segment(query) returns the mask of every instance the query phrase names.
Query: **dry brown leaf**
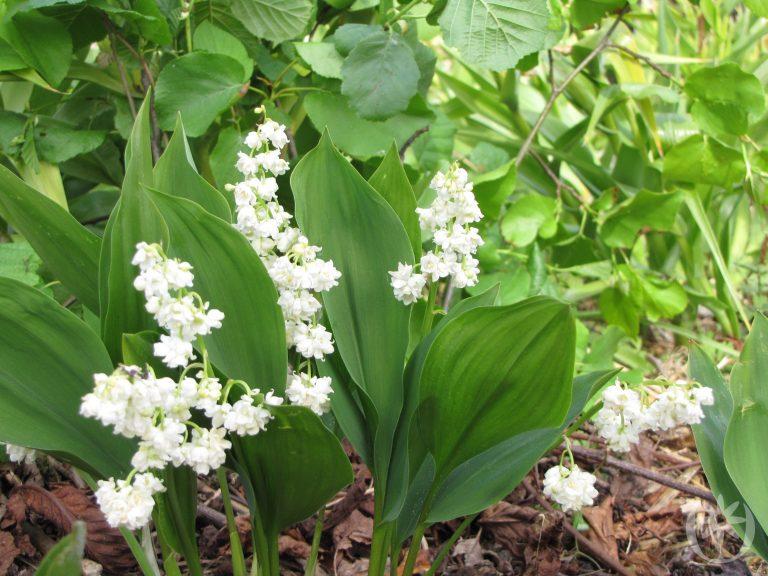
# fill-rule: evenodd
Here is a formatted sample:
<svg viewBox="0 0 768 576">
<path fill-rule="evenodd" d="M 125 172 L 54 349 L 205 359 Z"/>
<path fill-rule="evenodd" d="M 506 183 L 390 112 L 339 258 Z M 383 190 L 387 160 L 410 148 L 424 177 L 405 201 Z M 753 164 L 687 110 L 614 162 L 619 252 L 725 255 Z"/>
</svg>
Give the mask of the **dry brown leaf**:
<svg viewBox="0 0 768 576">
<path fill-rule="evenodd" d="M 8 532 L 0 532 L 0 576 L 5 576 L 17 557 L 20 553 L 20 550 L 16 547 L 13 535 Z"/>
<path fill-rule="evenodd" d="M 333 539 L 338 551 L 351 549 L 354 543 L 366 545 L 370 545 L 373 531 L 373 519 L 364 515 L 357 510 L 353 510 L 351 514 L 341 523 L 334 528 L 333 533 Z"/>
<path fill-rule="evenodd" d="M 602 501 L 599 506 L 591 507 L 587 507 L 582 510 L 583 515 L 590 527 L 588 537 L 591 542 L 608 556 L 618 560 L 618 550 L 613 519 L 613 497 L 609 496 Z"/>
<path fill-rule="evenodd" d="M 474 567 L 483 563 L 483 551 L 479 541 L 480 533 L 473 538 L 466 539 L 462 538 L 456 544 L 453 551 L 453 557 L 460 556 L 463 558 L 465 567 Z"/>
<path fill-rule="evenodd" d="M 289 556 L 295 558 L 300 558 L 305 559 L 309 557 L 311 547 L 307 542 L 298 539 L 290 535 L 284 534 L 279 536 L 278 545 L 279 554 Z"/>
</svg>

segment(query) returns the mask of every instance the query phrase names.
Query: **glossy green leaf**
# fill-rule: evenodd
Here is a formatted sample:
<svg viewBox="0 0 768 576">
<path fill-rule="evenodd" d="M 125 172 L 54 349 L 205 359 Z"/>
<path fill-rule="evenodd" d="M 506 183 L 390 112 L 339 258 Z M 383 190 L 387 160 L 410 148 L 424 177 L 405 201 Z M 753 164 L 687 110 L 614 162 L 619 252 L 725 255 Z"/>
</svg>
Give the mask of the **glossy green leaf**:
<svg viewBox="0 0 768 576">
<path fill-rule="evenodd" d="M 149 98 L 146 98 L 139 112 L 126 149 L 126 168 L 119 201 L 112 213 L 106 227 L 102 243 L 99 270 L 99 292 L 101 316 L 102 337 L 113 360 L 119 361 L 121 352 L 122 334 L 139 332 L 157 327 L 153 319 L 145 310 L 144 296 L 132 286 L 138 269 L 131 263 L 137 243 L 144 242 L 166 244 L 167 230 L 159 213 L 149 197 L 146 187 L 153 185 L 152 153 L 150 147 Z"/>
<path fill-rule="evenodd" d="M 545 0 L 520 0 L 513 2 L 502 0 L 449 0 L 438 21 L 447 45 L 457 48 L 467 62 L 494 70 L 503 70 L 514 67 L 523 56 L 536 52 L 544 48 L 548 30 L 549 12 Z"/>
<path fill-rule="evenodd" d="M 14 280 L 0 278 L 0 360 L 0 441 L 43 450 L 99 476 L 122 476 L 129 468 L 135 444 L 105 428 L 98 422 L 79 415 L 80 399 L 92 389 L 93 373 L 112 373 L 112 363 L 97 335 L 79 318 L 39 291 Z"/>
<path fill-rule="evenodd" d="M 732 369 L 730 387 L 733 398 L 733 411 L 726 433 L 724 445 L 724 458 L 728 473 L 746 501 L 763 530 L 768 530 L 768 494 L 765 490 L 765 479 L 768 474 L 768 461 L 765 457 L 765 440 L 768 427 L 768 320 L 759 312 L 754 318 L 751 332 L 745 342 L 739 363 Z"/>
<path fill-rule="evenodd" d="M 0 166 L 0 214 L 20 232 L 55 275 L 68 288 L 89 308 L 97 314 L 99 310 L 98 281 L 98 261 L 101 242 L 99 238 L 82 226 L 60 205 L 27 185 L 6 168 Z"/>
<path fill-rule="evenodd" d="M 141 17 L 136 19 L 136 24 L 144 37 L 159 45 L 166 45 L 171 43 L 172 37 L 168 23 L 160 7 L 160 3 L 155 0 L 136 0 L 130 4 L 134 11 L 138 13 Z"/>
<path fill-rule="evenodd" d="M 221 328 L 204 337 L 209 356 L 214 365 L 230 378 L 241 379 L 265 392 L 273 388 L 281 396 L 285 386 L 287 359 L 284 321 L 277 302 L 278 296 L 275 286 L 258 256 L 243 235 L 228 223 L 212 215 L 191 201 L 153 191 L 152 198 L 167 224 L 169 237 L 168 254 L 190 262 L 194 268 L 194 290 L 213 307 L 222 311 L 225 316 Z"/>
<path fill-rule="evenodd" d="M 201 50 L 216 54 L 220 54 L 231 57 L 239 62 L 243 68 L 243 82 L 247 82 L 253 71 L 254 64 L 242 42 L 230 33 L 218 27 L 206 20 L 200 23 L 195 29 L 193 40 L 193 45 L 195 50 Z"/>
<path fill-rule="evenodd" d="M 600 296 L 599 301 L 600 310 L 608 324 L 614 325 L 623 329 L 626 334 L 633 337 L 638 335 L 639 329 L 640 314 L 631 298 L 625 294 L 617 287 L 610 287 L 603 291 Z"/>
<path fill-rule="evenodd" d="M 237 467 L 246 490 L 253 520 L 256 553 L 264 574 L 278 575 L 277 538 L 281 530 L 312 515 L 353 479 L 350 463 L 338 439 L 326 428 L 318 417 L 306 408 L 295 406 L 284 406 L 271 409 L 274 417 L 265 431 L 255 436 L 233 438 L 233 446 Z"/>
<path fill-rule="evenodd" d="M 416 212 L 417 205 L 413 190 L 400 160 L 397 147 L 393 144 L 376 170 L 368 180 L 369 184 L 384 198 L 398 215 L 409 237 L 415 255 L 417 259 L 421 254 L 421 234 L 418 216 Z"/>
<path fill-rule="evenodd" d="M 233 0 L 231 6 L 232 12 L 250 32 L 259 38 L 272 42 L 276 44 L 297 37 L 304 31 L 308 24 L 314 8 L 313 0 Z"/>
<path fill-rule="evenodd" d="M 82 560 L 84 552 L 86 539 L 86 524 L 80 520 L 73 523 L 71 532 L 65 536 L 47 553 L 38 566 L 35 572 L 36 576 L 82 576 Z"/>
<path fill-rule="evenodd" d="M 321 76 L 338 79 L 342 79 L 342 66 L 344 60 L 337 50 L 332 42 L 298 42 L 294 44 L 298 53 L 314 72 Z"/>
<path fill-rule="evenodd" d="M 366 119 L 386 119 L 406 109 L 410 100 L 417 92 L 420 72 L 412 51 L 403 37 L 391 32 L 377 32 L 361 40 L 352 50 L 343 62 L 342 73 L 343 80 L 341 90 L 359 116 Z"/>
<path fill-rule="evenodd" d="M 693 135 L 672 147 L 664 157 L 664 178 L 669 181 L 676 181 L 723 186 L 729 186 L 744 179 L 746 170 L 741 154 L 725 146 L 714 140 L 701 135 Z"/>
<path fill-rule="evenodd" d="M 392 439 L 403 401 L 402 375 L 408 343 L 410 308 L 395 300 L 390 284 L 389 271 L 397 269 L 398 262 L 413 262 L 413 255 L 408 237 L 396 213 L 333 146 L 329 135 L 325 133 L 317 146 L 302 159 L 292 173 L 291 184 L 295 199 L 297 221 L 312 243 L 322 246 L 324 257 L 330 259 L 342 275 L 336 288 L 323 294 L 323 301 L 339 354 L 354 381 L 370 399 L 378 416 L 378 429 L 375 435 L 375 467 L 380 473 L 386 470 Z"/>
<path fill-rule="evenodd" d="M 570 385 L 574 361 L 575 328 L 571 308 L 550 298 L 536 297 L 512 306 L 472 309 L 448 324 L 436 338 L 426 357 L 420 380 L 420 401 L 416 421 L 421 436 L 435 460 L 437 480 L 442 480 L 456 467 L 514 435 L 537 428 L 560 425 L 571 403 Z M 505 343 L 499 346 L 488 346 L 488 342 Z"/>
<path fill-rule="evenodd" d="M 642 229 L 646 228 L 657 231 L 670 231 L 674 225 L 676 217 L 683 199 L 682 193 L 656 193 L 641 189 L 636 195 L 619 205 L 608 213 L 605 217 L 600 228 L 600 237 L 608 246 L 630 248 L 634 244 L 637 233 Z"/>
<path fill-rule="evenodd" d="M 65 25 L 59 21 L 36 11 L 17 13 L 12 18 L 0 24 L 0 37 L 8 43 L 28 66 L 36 71 L 52 86 L 58 86 L 66 75 L 69 67 L 73 49 L 71 37 Z"/>
<path fill-rule="evenodd" d="M 534 193 L 518 197 L 509 207 L 501 222 L 501 232 L 506 240 L 516 246 L 522 247 L 531 244 L 537 237 L 548 238 L 554 235 L 557 229 L 556 210 L 555 200 L 549 197 Z"/>
<path fill-rule="evenodd" d="M 690 113 L 703 130 L 714 135 L 730 134 L 741 135 L 747 132 L 751 120 L 755 120 L 765 109 L 765 94 L 760 81 L 752 74 L 742 71 L 738 65 L 732 62 L 709 68 L 704 67 L 697 70 L 686 79 L 685 92 L 693 101 Z"/>
<path fill-rule="evenodd" d="M 691 426 L 696 442 L 697 451 L 710 488 L 718 500 L 718 504 L 733 528 L 742 539 L 750 539 L 750 543 L 763 558 L 768 557 L 768 538 L 762 528 L 755 522 L 749 523 L 747 514 L 754 518 L 746 500 L 729 475 L 724 459 L 724 446 L 727 428 L 733 412 L 733 400 L 726 383 L 717 368 L 703 350 L 698 346 L 693 346 L 690 351 L 689 362 L 689 373 L 691 378 L 702 385 L 712 389 L 715 401 L 712 406 L 703 406 L 704 418 L 700 424 Z"/>
<path fill-rule="evenodd" d="M 177 114 L 181 113 L 185 128 L 190 137 L 202 136 L 222 111 L 226 110 L 242 89 L 244 72 L 241 63 L 230 56 L 197 52 L 178 57 L 163 68 L 157 80 L 157 89 L 155 101 L 159 124 L 165 130 L 171 130 L 176 122 Z"/>
<path fill-rule="evenodd" d="M 192 156 L 187 143 L 183 125 L 179 116 L 173 134 L 163 154 L 159 159 L 154 169 L 154 187 L 161 192 L 169 195 L 183 197 L 195 202 L 212 214 L 226 221 L 232 220 L 229 205 L 223 195 L 202 177 L 196 170 Z"/>
</svg>

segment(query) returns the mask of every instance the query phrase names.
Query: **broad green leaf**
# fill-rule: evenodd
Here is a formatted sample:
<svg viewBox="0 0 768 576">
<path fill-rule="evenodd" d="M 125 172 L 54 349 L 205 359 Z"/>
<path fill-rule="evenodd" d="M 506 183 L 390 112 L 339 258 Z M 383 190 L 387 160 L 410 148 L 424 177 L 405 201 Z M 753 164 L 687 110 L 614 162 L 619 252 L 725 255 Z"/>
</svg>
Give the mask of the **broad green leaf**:
<svg viewBox="0 0 768 576">
<path fill-rule="evenodd" d="M 746 500 L 732 480 L 726 468 L 724 457 L 724 446 L 727 428 L 733 411 L 733 400 L 726 383 L 714 364 L 699 346 L 693 346 L 690 351 L 689 362 L 689 372 L 692 379 L 713 390 L 715 402 L 712 406 L 703 406 L 704 418 L 700 424 L 691 426 L 696 442 L 697 451 L 710 488 L 718 500 L 718 504 L 731 525 L 743 540 L 749 537 L 750 525 L 746 519 L 750 516 L 754 518 Z M 768 557 L 768 538 L 762 528 L 753 522 L 754 526 L 750 544 L 764 558 Z"/>
<path fill-rule="evenodd" d="M 408 343 L 410 308 L 395 300 L 390 284 L 389 271 L 397 269 L 398 262 L 413 262 L 412 249 L 406 232 L 396 213 L 335 148 L 326 131 L 317 146 L 302 159 L 291 174 L 291 185 L 295 199 L 297 221 L 311 242 L 322 247 L 324 257 L 330 259 L 342 275 L 336 288 L 323 294 L 323 300 L 338 351 L 353 380 L 370 399 L 378 418 L 378 429 L 375 434 L 375 469 L 378 474 L 385 473 L 394 432 L 403 402 L 402 375 Z"/>
<path fill-rule="evenodd" d="M 27 185 L 5 167 L 0 167 L 0 214 L 21 233 L 57 278 L 76 295 L 79 300 L 93 312 L 99 313 L 98 274 L 98 261 L 101 242 L 99 238 L 82 226 L 63 208 L 55 202 Z"/>
<path fill-rule="evenodd" d="M 0 361 L 0 441 L 43 450 L 99 476 L 123 476 L 130 467 L 130 462 L 135 446 L 133 442 L 114 434 L 95 420 L 82 417 L 79 413 L 81 398 L 92 390 L 93 373 L 112 373 L 112 363 L 97 335 L 79 318 L 39 291 L 14 280 L 0 278 Z"/>
<path fill-rule="evenodd" d="M 332 37 L 335 47 L 340 54 L 345 57 L 353 50 L 358 43 L 370 36 L 383 31 L 382 26 L 357 23 L 347 23 L 339 27 L 334 33 Z"/>
<path fill-rule="evenodd" d="M 167 230 L 159 213 L 148 195 L 147 188 L 153 185 L 153 170 L 150 144 L 149 103 L 152 98 L 146 97 L 140 109 L 125 151 L 126 167 L 120 198 L 107 223 L 103 237 L 99 268 L 99 292 L 101 316 L 102 338 L 115 363 L 120 359 L 122 337 L 123 333 L 135 333 L 156 327 L 155 322 L 145 309 L 144 296 L 134 288 L 133 281 L 138 272 L 131 262 L 138 242 L 156 242 L 166 245 Z"/>
<path fill-rule="evenodd" d="M 501 222 L 501 232 L 506 240 L 516 246 L 520 247 L 529 245 L 539 236 L 546 238 L 552 237 L 557 230 L 556 209 L 555 199 L 535 193 L 518 197 L 508 208 Z"/>
<path fill-rule="evenodd" d="M 83 557 L 86 539 L 86 524 L 81 521 L 75 521 L 72 527 L 72 531 L 61 539 L 45 556 L 40 563 L 34 573 L 38 576 L 82 576 L 82 566 L 81 561 Z"/>
<path fill-rule="evenodd" d="M 272 408 L 274 419 L 269 423 L 266 430 L 255 436 L 233 438 L 236 466 L 244 485 L 251 510 L 257 553 L 265 574 L 279 574 L 277 563 L 277 537 L 281 530 L 312 515 L 341 489 L 353 480 L 352 469 L 343 448 L 334 434 L 327 429 L 319 418 L 305 407 L 284 406 Z"/>
<path fill-rule="evenodd" d="M 230 33 L 218 27 L 206 20 L 200 23 L 195 29 L 193 40 L 193 45 L 195 49 L 228 56 L 238 61 L 243 66 L 243 82 L 247 82 L 253 71 L 253 61 L 249 56 L 243 43 Z"/>
<path fill-rule="evenodd" d="M 375 122 L 359 118 L 345 100 L 332 94 L 314 92 L 305 97 L 304 106 L 314 127 L 319 131 L 327 129 L 341 151 L 362 159 L 367 159 L 373 156 L 383 156 L 391 145 L 393 140 L 401 147 L 414 133 L 430 123 L 431 117 L 412 114 L 398 114 L 382 122 Z"/>
<path fill-rule="evenodd" d="M 397 147 L 393 144 L 376 170 L 367 182 L 389 203 L 400 219 L 409 237 L 414 254 L 417 259 L 421 254 L 421 234 L 418 216 L 416 212 L 417 205 L 413 190 L 404 169 L 399 157 Z"/>
<path fill-rule="evenodd" d="M 499 284 L 499 289 L 498 304 L 503 305 L 507 305 L 516 303 L 524 299 L 529 295 L 531 284 L 531 275 L 525 267 L 521 266 L 517 266 L 510 270 L 501 270 L 489 273 L 481 273 L 478 284 L 467 288 L 468 293 L 474 295 L 478 294 L 486 290 L 490 287 Z"/>
<path fill-rule="evenodd" d="M 744 4 L 756 15 L 760 17 L 768 18 L 768 0 L 744 0 Z"/>
<path fill-rule="evenodd" d="M 514 2 L 499 0 L 449 0 L 439 19 L 439 24 L 443 32 L 444 39 L 447 45 L 457 48 L 468 63 L 499 71 L 514 67 L 523 56 L 536 52 L 544 48 L 548 30 L 549 12 L 545 0 L 521 0 Z"/>
<path fill-rule="evenodd" d="M 456 468 L 440 487 L 428 517 L 428 522 L 439 522 L 479 512 L 510 494 L 546 451 L 558 442 L 563 432 L 583 410 L 592 395 L 615 376 L 618 370 L 605 370 L 575 377 L 572 384 L 572 400 L 568 414 L 560 426 L 526 431 L 502 442 Z"/>
<path fill-rule="evenodd" d="M 106 220 L 116 204 L 119 198 L 120 192 L 119 188 L 108 184 L 96 186 L 88 192 L 72 200 L 70 207 L 70 213 L 79 221 L 85 223 Z"/>
<path fill-rule="evenodd" d="M 66 25 L 55 19 L 34 11 L 15 14 L 13 18 L 3 22 L 0 26 L 0 37 L 6 41 L 24 61 L 27 65 L 36 71 L 52 86 L 57 86 L 65 77 L 72 58 L 72 41 Z"/>
<path fill-rule="evenodd" d="M 765 94 L 759 80 L 752 74 L 743 72 L 736 63 L 729 62 L 719 66 L 708 68 L 700 68 L 687 78 L 684 89 L 687 95 L 694 100 L 691 110 L 692 116 L 703 130 L 714 135 L 728 134 L 742 135 L 747 132 L 751 120 L 757 119 L 765 109 Z"/>
<path fill-rule="evenodd" d="M 312 0 L 233 0 L 231 6 L 232 12 L 250 32 L 259 38 L 272 42 L 276 44 L 296 37 L 302 34 L 309 23 L 314 7 Z"/>
<path fill-rule="evenodd" d="M 575 325 L 570 307 L 549 298 L 536 297 L 512 306 L 473 309 L 460 316 L 439 333 L 426 356 L 420 379 L 420 400 L 416 421 L 421 436 L 435 460 L 437 482 L 442 481 L 453 469 L 514 435 L 537 428 L 560 425 L 571 403 L 570 385 L 574 362 Z M 497 342 L 499 346 L 489 346 L 487 342 Z"/>
<path fill-rule="evenodd" d="M 673 280 L 666 280 L 643 273 L 628 265 L 622 264 L 617 267 L 618 272 L 629 284 L 629 296 L 639 310 L 643 311 L 650 321 L 655 322 L 662 318 L 671 318 L 684 311 L 688 303 L 686 292 L 680 284 Z"/>
<path fill-rule="evenodd" d="M 299 55 L 310 67 L 312 71 L 323 77 L 341 79 L 342 77 L 342 67 L 344 60 L 334 46 L 333 42 L 298 42 L 294 44 Z"/>
<path fill-rule="evenodd" d="M 210 156 L 210 167 L 219 190 L 224 190 L 225 184 L 233 184 L 239 181 L 241 175 L 237 170 L 233 159 L 237 158 L 237 153 L 245 149 L 243 137 L 236 127 L 227 127 L 219 132 L 216 144 L 213 149 Z M 229 202 L 231 198 L 231 206 L 234 206 L 234 199 L 231 195 L 226 197 Z"/>
<path fill-rule="evenodd" d="M 197 172 L 186 139 L 183 125 L 179 116 L 174 132 L 163 154 L 159 159 L 154 168 L 154 185 L 157 190 L 169 195 L 183 197 L 195 202 L 212 214 L 226 221 L 232 220 L 229 205 L 220 192 L 216 189 Z"/>
<path fill-rule="evenodd" d="M 284 319 L 277 303 L 278 293 L 259 257 L 242 234 L 228 223 L 212 215 L 191 201 L 153 191 L 152 198 L 167 225 L 169 238 L 168 249 L 169 254 L 191 263 L 194 268 L 194 290 L 214 308 L 221 310 L 225 316 L 222 327 L 204 338 L 209 356 L 214 365 L 230 378 L 241 379 L 265 392 L 272 389 L 281 396 L 285 386 L 287 360 Z"/>
<path fill-rule="evenodd" d="M 33 287 L 42 289 L 43 281 L 38 272 L 42 262 L 40 258 L 28 242 L 20 241 L 0 243 L 0 276 L 13 279 Z"/>
<path fill-rule="evenodd" d="M 642 229 L 647 228 L 658 231 L 669 231 L 673 228 L 678 211 L 683 199 L 682 193 L 656 193 L 642 190 L 634 196 L 616 207 L 606 215 L 600 228 L 600 237 L 608 246 L 630 248 L 634 244 L 637 233 Z"/>
<path fill-rule="evenodd" d="M 94 130 L 78 130 L 67 124 L 56 120 L 52 118 L 40 117 L 35 128 L 35 143 L 41 158 L 52 163 L 60 163 L 81 154 L 87 153 L 97 149 L 105 140 L 106 132 Z"/>
<path fill-rule="evenodd" d="M 411 49 L 402 36 L 389 32 L 377 32 L 360 41 L 345 59 L 342 69 L 343 80 L 341 90 L 360 117 L 367 119 L 386 119 L 406 109 L 410 100 L 417 92 L 420 72 Z"/>
<path fill-rule="evenodd" d="M 243 86 L 243 67 L 237 60 L 227 55 L 195 52 L 177 58 L 163 68 L 157 80 L 156 106 L 160 127 L 165 130 L 172 130 L 180 111 L 188 135 L 194 137 L 203 135 L 221 112 L 227 108 L 240 92 Z"/>
<path fill-rule="evenodd" d="M 634 337 L 638 335 L 640 317 L 637 309 L 632 299 L 623 292 L 617 287 L 610 287 L 602 292 L 599 299 L 599 303 L 600 309 L 607 323 L 622 328 L 627 335 Z"/>
<path fill-rule="evenodd" d="M 27 65 L 9 43 L 0 38 L 0 71 L 12 71 L 27 68 Z"/>
<path fill-rule="evenodd" d="M 768 429 L 768 348 L 768 320 L 758 312 L 753 321 L 752 329 L 746 340 L 738 364 L 732 369 L 730 387 L 733 398 L 733 411 L 726 433 L 724 445 L 725 464 L 732 480 L 743 496 L 764 531 L 768 529 L 768 494 L 765 489 L 765 479 L 768 474 L 768 461 L 765 457 L 765 442 Z"/>
<path fill-rule="evenodd" d="M 155 0 L 135 0 L 131 4 L 133 10 L 143 17 L 136 19 L 136 24 L 143 37 L 159 45 L 164 45 L 171 44 L 172 36 L 168 23 L 159 5 L 160 3 Z"/>
<path fill-rule="evenodd" d="M 176 467 L 168 465 L 162 473 L 162 477 L 166 490 L 155 496 L 156 507 L 153 513 L 155 525 L 160 537 L 176 552 L 183 555 L 187 563 L 187 570 L 191 576 L 202 576 L 203 572 L 200 560 L 196 534 L 197 494 L 197 474 L 187 466 Z"/>
<path fill-rule="evenodd" d="M 499 166 L 474 178 L 474 192 L 485 219 L 490 220 L 496 220 L 500 213 L 501 208 L 509 197 L 513 194 L 517 177 L 517 172 L 513 161 L 505 161 Z"/>
<path fill-rule="evenodd" d="M 746 174 L 746 170 L 741 154 L 729 148 L 710 138 L 700 135 L 693 135 L 672 147 L 665 156 L 663 173 L 666 180 L 715 185 L 727 187 L 743 180 Z"/>
</svg>

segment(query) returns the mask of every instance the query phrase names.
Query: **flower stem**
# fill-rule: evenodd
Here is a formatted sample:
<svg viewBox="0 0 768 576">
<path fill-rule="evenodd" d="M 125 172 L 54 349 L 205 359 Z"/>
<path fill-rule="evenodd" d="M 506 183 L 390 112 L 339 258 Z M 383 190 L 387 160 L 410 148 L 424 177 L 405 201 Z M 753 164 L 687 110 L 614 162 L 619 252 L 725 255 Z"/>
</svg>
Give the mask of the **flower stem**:
<svg viewBox="0 0 768 576">
<path fill-rule="evenodd" d="M 438 283 L 434 282 L 430 284 L 429 294 L 426 307 L 423 318 L 421 332 L 423 338 L 430 332 L 432 325 L 434 314 L 434 306 L 436 298 Z"/>
<path fill-rule="evenodd" d="M 423 537 L 428 523 L 421 522 L 417 527 L 412 537 L 405 563 L 403 572 L 403 576 L 411 576 L 413 573 L 421 543 Z"/>
<path fill-rule="evenodd" d="M 228 481 L 225 468 L 220 466 L 217 470 L 217 476 L 220 486 L 221 495 L 225 511 L 230 541 L 231 549 L 233 576 L 247 576 L 245 560 L 236 524 L 228 485 Z"/>
<path fill-rule="evenodd" d="M 434 576 L 453 547 L 456 542 L 479 514 L 475 514 L 466 517 L 454 532 L 448 540 L 444 543 L 429 569 L 425 574 L 425 576 Z"/>
<path fill-rule="evenodd" d="M 307 576 L 314 576 L 316 571 L 318 556 L 323 529 L 325 506 L 324 506 L 317 512 L 317 518 L 313 534 L 313 538 L 309 557 L 306 566 L 304 574 Z"/>
<path fill-rule="evenodd" d="M 135 536 L 131 531 L 126 528 L 122 527 L 119 530 L 127 543 L 144 576 L 160 576 L 159 568 L 156 563 L 151 561 Z"/>
<path fill-rule="evenodd" d="M 374 526 L 370 556 L 369 571 L 369 576 L 384 576 L 385 572 L 387 556 L 391 537 L 391 524 L 382 523 L 382 517 L 384 502 L 384 491 L 377 489 L 374 493 Z"/>
</svg>

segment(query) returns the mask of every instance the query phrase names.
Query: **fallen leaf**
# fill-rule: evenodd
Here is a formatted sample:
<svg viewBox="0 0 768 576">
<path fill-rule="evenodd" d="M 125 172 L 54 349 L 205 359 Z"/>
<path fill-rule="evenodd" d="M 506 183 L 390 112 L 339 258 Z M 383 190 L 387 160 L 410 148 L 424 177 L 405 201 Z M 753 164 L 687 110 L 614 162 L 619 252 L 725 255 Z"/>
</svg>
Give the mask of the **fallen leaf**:
<svg viewBox="0 0 768 576">
<path fill-rule="evenodd" d="M 305 559 L 309 557 L 311 546 L 305 541 L 297 539 L 290 535 L 284 534 L 278 538 L 278 546 L 279 554 L 286 555 L 296 558 L 300 558 Z"/>
<path fill-rule="evenodd" d="M 5 576 L 14 562 L 20 551 L 15 544 L 13 535 L 8 532 L 0 532 L 0 576 Z"/>
<path fill-rule="evenodd" d="M 602 501 L 599 506 L 587 507 L 581 511 L 590 528 L 588 535 L 589 540 L 597 547 L 604 552 L 604 554 L 617 560 L 619 559 L 613 519 L 613 497 L 609 496 Z"/>
<path fill-rule="evenodd" d="M 333 533 L 333 538 L 337 550 L 341 551 L 350 549 L 355 543 L 366 545 L 370 545 L 373 531 L 373 519 L 364 515 L 357 510 L 353 510 L 351 514 L 341 523 L 334 528 Z"/>
</svg>

